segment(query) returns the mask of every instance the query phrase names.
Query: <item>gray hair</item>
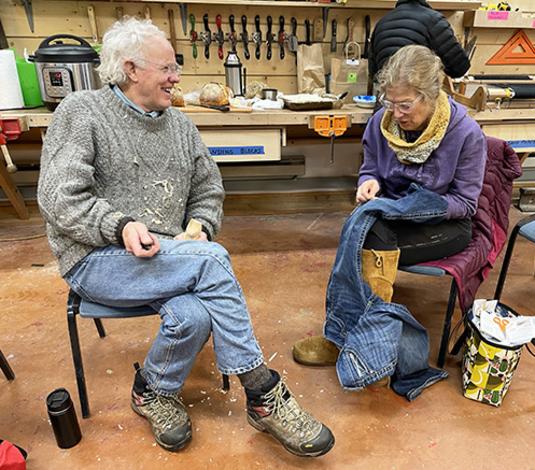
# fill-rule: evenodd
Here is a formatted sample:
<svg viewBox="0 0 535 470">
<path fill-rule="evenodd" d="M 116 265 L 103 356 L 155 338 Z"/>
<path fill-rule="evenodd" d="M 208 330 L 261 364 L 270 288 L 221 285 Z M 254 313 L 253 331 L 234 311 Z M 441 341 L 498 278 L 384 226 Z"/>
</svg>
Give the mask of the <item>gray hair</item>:
<svg viewBox="0 0 535 470">
<path fill-rule="evenodd" d="M 409 45 L 399 49 L 396 53 L 391 56 L 386 64 L 379 73 L 377 79 L 381 94 L 385 93 L 387 89 L 396 86 L 401 86 L 415 89 L 419 93 L 423 95 L 426 101 L 433 102 L 438 98 L 445 76 L 441 59 L 428 48 L 424 46 L 416 45 Z"/>
<path fill-rule="evenodd" d="M 135 18 L 126 16 L 121 20 L 114 23 L 106 32 L 103 37 L 103 42 L 100 54 L 100 65 L 97 69 L 103 84 L 123 84 L 128 81 L 128 77 L 123 68 L 126 61 L 144 58 L 144 53 L 143 48 L 149 39 L 157 37 L 166 39 L 165 33 L 158 28 L 149 20 L 142 20 Z"/>
</svg>

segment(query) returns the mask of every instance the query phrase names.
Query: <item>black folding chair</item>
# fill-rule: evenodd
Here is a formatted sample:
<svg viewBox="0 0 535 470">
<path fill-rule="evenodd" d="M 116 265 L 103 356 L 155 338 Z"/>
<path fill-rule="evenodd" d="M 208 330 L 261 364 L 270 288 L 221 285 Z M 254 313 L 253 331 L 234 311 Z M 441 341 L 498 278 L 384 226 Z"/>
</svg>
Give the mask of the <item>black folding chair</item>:
<svg viewBox="0 0 535 470">
<path fill-rule="evenodd" d="M 0 349 L 0 368 L 3 372 L 6 378 L 6 379 L 10 381 L 15 379 L 15 375 L 7 360 L 7 359 L 4 355 Z"/>
<path fill-rule="evenodd" d="M 77 315 L 83 318 L 93 318 L 100 338 L 104 338 L 106 334 L 101 321 L 102 318 L 127 318 L 159 314 L 149 306 L 145 306 L 132 308 L 125 308 L 111 307 L 100 304 L 87 301 L 78 296 L 74 291 L 70 290 L 68 295 L 67 306 L 67 316 L 72 355 L 83 418 L 89 417 L 90 413 L 88 397 L 81 353 L 76 318 Z M 223 375 L 223 390 L 229 390 L 230 386 L 228 375 Z"/>
</svg>

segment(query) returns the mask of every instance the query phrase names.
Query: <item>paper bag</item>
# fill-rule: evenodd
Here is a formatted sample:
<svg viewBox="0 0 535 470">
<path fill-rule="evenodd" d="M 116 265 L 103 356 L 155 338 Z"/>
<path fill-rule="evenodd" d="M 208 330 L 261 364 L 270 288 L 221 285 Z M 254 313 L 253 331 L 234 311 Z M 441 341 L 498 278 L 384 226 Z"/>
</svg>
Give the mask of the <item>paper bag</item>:
<svg viewBox="0 0 535 470">
<path fill-rule="evenodd" d="M 311 45 L 299 45 L 297 53 L 297 81 L 299 93 L 310 93 L 323 94 L 325 91 L 325 74 L 322 48 L 321 44 L 313 44 Z"/>
<path fill-rule="evenodd" d="M 331 72 L 330 93 L 337 95 L 347 91 L 348 93 L 344 101 L 351 102 L 354 96 L 367 94 L 368 78 L 368 59 L 361 59 L 360 46 L 357 42 L 349 42 L 345 48 L 345 58 L 331 58 Z"/>
</svg>

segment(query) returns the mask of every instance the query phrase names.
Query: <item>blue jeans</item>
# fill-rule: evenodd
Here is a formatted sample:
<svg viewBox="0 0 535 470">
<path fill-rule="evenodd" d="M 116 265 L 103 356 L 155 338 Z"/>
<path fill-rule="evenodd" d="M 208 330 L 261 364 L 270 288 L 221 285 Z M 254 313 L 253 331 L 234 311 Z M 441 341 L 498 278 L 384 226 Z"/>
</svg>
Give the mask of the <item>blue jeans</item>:
<svg viewBox="0 0 535 470">
<path fill-rule="evenodd" d="M 245 300 L 240 286 L 234 275 L 228 253 L 221 245 L 212 242 L 160 240 L 161 250 L 153 258 L 137 258 L 121 247 L 114 245 L 95 249 L 66 274 L 65 279 L 76 293 L 87 300 L 109 306 L 130 307 L 149 305 L 160 313 L 161 321 L 159 332 L 149 351 L 144 364 L 144 375 L 151 388 L 162 395 L 171 395 L 180 390 L 193 365 L 195 359 L 212 332 L 217 365 L 220 372 L 228 375 L 248 372 L 263 364 L 263 355 L 255 338 Z"/>
<path fill-rule="evenodd" d="M 354 211 L 345 222 L 327 290 L 326 301 L 326 320 L 324 328 L 325 337 L 339 346 L 341 350 L 336 365 L 339 380 L 345 389 L 358 390 L 388 375 L 392 376 L 392 389 L 410 400 L 417 397 L 423 389 L 448 376 L 446 372 L 429 367 L 428 362 L 429 349 L 427 331 L 412 316 L 406 308 L 399 304 L 385 302 L 373 292 L 362 276 L 361 251 L 370 228 L 380 218 L 387 220 L 407 220 L 417 223 L 438 223 L 446 216 L 447 203 L 441 196 L 413 184 L 408 195 L 397 200 L 378 198 L 366 203 Z"/>
</svg>

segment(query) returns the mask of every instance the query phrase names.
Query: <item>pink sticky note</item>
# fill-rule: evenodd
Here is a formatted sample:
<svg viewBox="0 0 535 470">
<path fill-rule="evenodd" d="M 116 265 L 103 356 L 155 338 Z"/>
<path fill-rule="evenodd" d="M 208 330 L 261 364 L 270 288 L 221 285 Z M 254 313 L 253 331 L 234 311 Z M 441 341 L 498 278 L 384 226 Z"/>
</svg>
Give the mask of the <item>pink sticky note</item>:
<svg viewBox="0 0 535 470">
<path fill-rule="evenodd" d="M 489 20 L 493 20 L 504 21 L 508 19 L 510 11 L 488 11 L 487 14 L 487 19 Z"/>
</svg>

